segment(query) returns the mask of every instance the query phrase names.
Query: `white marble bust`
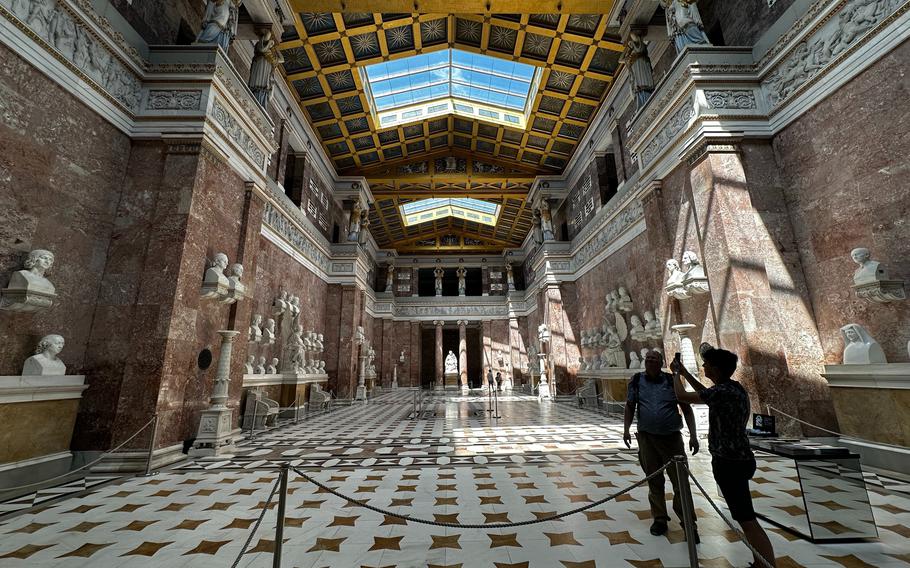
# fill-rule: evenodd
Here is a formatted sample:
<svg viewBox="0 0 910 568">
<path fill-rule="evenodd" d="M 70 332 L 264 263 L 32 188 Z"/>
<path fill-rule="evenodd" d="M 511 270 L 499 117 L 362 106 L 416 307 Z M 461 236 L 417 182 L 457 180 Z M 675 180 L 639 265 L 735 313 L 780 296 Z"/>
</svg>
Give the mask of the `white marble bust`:
<svg viewBox="0 0 910 568">
<path fill-rule="evenodd" d="M 631 326 L 630 334 L 632 339 L 636 341 L 643 341 L 649 337 L 642 322 L 640 318 L 636 315 L 632 315 L 630 318 Z"/>
<path fill-rule="evenodd" d="M 55 260 L 53 253 L 43 249 L 35 249 L 30 252 L 24 263 L 24 270 L 17 271 L 12 274 L 7 287 L 2 291 L 3 297 L 0 303 L 0 308 L 14 311 L 33 312 L 51 307 L 56 296 L 54 285 L 46 277 L 46 272 L 50 270 Z"/>
<path fill-rule="evenodd" d="M 260 342 L 262 338 L 262 329 L 261 331 L 262 316 L 259 314 L 254 314 L 251 324 L 249 328 L 249 343 L 255 343 Z"/>
<path fill-rule="evenodd" d="M 683 284 L 684 273 L 680 268 L 679 263 L 674 259 L 668 259 L 666 262 L 666 268 L 668 272 L 668 279 L 665 288 L 667 294 L 672 297 L 679 299 L 684 299 L 689 297 Z"/>
<path fill-rule="evenodd" d="M 450 350 L 444 361 L 445 369 L 445 374 L 454 373 L 458 373 L 458 366 L 457 359 L 454 353 Z"/>
<path fill-rule="evenodd" d="M 662 330 L 662 323 L 659 317 L 655 316 L 652 311 L 645 311 L 643 315 L 645 320 L 645 331 L 648 338 L 655 339 L 661 339 L 663 333 Z"/>
<path fill-rule="evenodd" d="M 271 363 L 267 368 L 267 373 L 270 374 L 278 374 L 279 360 L 278 358 L 273 358 L 271 359 Z"/>
<path fill-rule="evenodd" d="M 231 276 L 229 277 L 228 294 L 221 302 L 231 304 L 243 299 L 246 297 L 246 287 L 241 281 L 244 270 L 243 264 L 235 263 L 231 265 L 230 270 Z"/>
<path fill-rule="evenodd" d="M 682 258 L 682 263 L 684 274 L 682 281 L 683 286 L 689 295 L 697 295 L 709 292 L 708 281 L 703 268 L 695 252 L 691 251 L 685 251 Z"/>
<path fill-rule="evenodd" d="M 642 363 L 638 355 L 635 351 L 631 351 L 628 355 L 630 361 L 628 369 L 638 369 L 642 368 Z"/>
<path fill-rule="evenodd" d="M 49 295 L 55 294 L 55 286 L 47 279 L 45 275 L 51 268 L 55 260 L 54 254 L 47 250 L 41 249 L 35 249 L 30 252 L 24 263 L 25 270 L 21 270 L 13 273 L 8 288 L 23 288 L 33 292 Z"/>
<path fill-rule="evenodd" d="M 618 294 L 618 301 L 616 306 L 618 310 L 624 312 L 630 312 L 633 308 L 633 303 L 627 290 L 623 287 L 619 287 L 617 294 Z"/>
<path fill-rule="evenodd" d="M 255 374 L 265 374 L 266 370 L 266 357 L 262 356 L 258 359 L 258 363 L 255 369 Z"/>
<path fill-rule="evenodd" d="M 291 296 L 288 303 L 288 308 L 292 317 L 295 318 L 299 316 L 301 310 L 300 305 L 300 300 L 298 296 Z"/>
<path fill-rule="evenodd" d="M 854 272 L 853 279 L 855 285 L 861 285 L 888 280 L 888 275 L 886 270 L 881 266 L 879 262 L 871 260 L 871 255 L 869 249 L 862 247 L 851 250 L 851 259 L 860 267 Z"/>
<path fill-rule="evenodd" d="M 247 361 L 244 365 L 244 374 L 253 374 L 255 365 L 255 355 L 249 355 Z"/>
<path fill-rule="evenodd" d="M 64 363 L 57 357 L 63 349 L 65 345 L 65 340 L 61 335 L 53 334 L 42 337 L 36 348 L 35 354 L 24 361 L 22 376 L 52 376 L 65 375 L 66 367 Z"/>
<path fill-rule="evenodd" d="M 268 344 L 275 344 L 275 329 L 276 323 L 273 318 L 268 318 L 262 330 L 264 341 Z"/>
<path fill-rule="evenodd" d="M 202 288 L 202 297 L 209 299 L 223 298 L 228 292 L 230 284 L 228 278 L 224 273 L 227 268 L 229 263 L 227 255 L 223 253 L 217 253 L 214 258 L 210 266 L 205 273 Z"/>
<path fill-rule="evenodd" d="M 856 364 L 860 365 L 877 364 L 885 364 L 887 361 L 883 350 L 878 342 L 874 340 L 868 332 L 860 325 L 851 323 L 842 327 L 841 331 L 845 345 L 843 356 L 843 364 L 846 365 Z"/>
</svg>

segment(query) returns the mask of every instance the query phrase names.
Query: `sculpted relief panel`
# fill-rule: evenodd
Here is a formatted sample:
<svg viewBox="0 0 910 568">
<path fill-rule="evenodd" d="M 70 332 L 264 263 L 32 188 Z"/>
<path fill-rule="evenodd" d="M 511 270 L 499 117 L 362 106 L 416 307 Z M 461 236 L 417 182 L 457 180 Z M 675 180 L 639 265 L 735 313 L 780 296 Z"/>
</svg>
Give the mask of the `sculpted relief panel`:
<svg viewBox="0 0 910 568">
<path fill-rule="evenodd" d="M 329 268 L 329 260 L 317 246 L 293 223 L 276 207 L 270 202 L 266 202 L 263 211 L 263 223 L 267 225 L 273 229 L 286 240 L 306 258 L 327 272 Z"/>
<path fill-rule="evenodd" d="M 35 40 L 51 49 L 58 57 L 77 69 L 130 111 L 138 112 L 140 103 L 141 80 L 112 54 L 110 50 L 97 39 L 82 21 L 60 0 L 0 0 L 0 7 L 7 17 L 12 16 L 13 22 Z"/>
<path fill-rule="evenodd" d="M 844 2 L 838 12 L 810 37 L 796 46 L 792 53 L 782 61 L 763 83 L 772 108 L 776 107 L 840 56 L 844 55 L 868 32 L 886 20 L 905 0 L 856 0 L 851 2 Z"/>
</svg>

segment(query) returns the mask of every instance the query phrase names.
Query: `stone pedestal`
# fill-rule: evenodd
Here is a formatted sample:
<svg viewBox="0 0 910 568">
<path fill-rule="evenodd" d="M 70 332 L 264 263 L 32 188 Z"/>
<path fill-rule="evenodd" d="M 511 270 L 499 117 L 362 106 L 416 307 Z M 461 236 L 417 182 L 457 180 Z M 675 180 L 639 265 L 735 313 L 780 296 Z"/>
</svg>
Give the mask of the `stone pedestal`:
<svg viewBox="0 0 910 568">
<path fill-rule="evenodd" d="M 444 385 L 445 389 L 455 389 L 459 388 L 459 373 L 445 373 L 444 378 Z"/>
<path fill-rule="evenodd" d="M 360 360 L 360 368 L 357 387 L 354 400 L 356 401 L 367 402 L 366 372 L 369 357 L 366 355 L 361 355 Z"/>
<path fill-rule="evenodd" d="M 228 388 L 230 381 L 230 366 L 233 341 L 240 332 L 231 330 L 218 330 L 222 338 L 216 377 L 212 396 L 210 400 L 211 406 L 202 412 L 195 442 L 193 447 L 189 452 L 190 457 L 218 455 L 225 452 L 233 451 L 234 441 L 231 435 L 233 429 L 231 424 L 232 412 L 225 404 L 228 398 Z"/>
<path fill-rule="evenodd" d="M 393 377 L 391 387 L 392 389 L 396 389 L 398 388 L 397 367 L 397 363 L 393 368 Z"/>
</svg>

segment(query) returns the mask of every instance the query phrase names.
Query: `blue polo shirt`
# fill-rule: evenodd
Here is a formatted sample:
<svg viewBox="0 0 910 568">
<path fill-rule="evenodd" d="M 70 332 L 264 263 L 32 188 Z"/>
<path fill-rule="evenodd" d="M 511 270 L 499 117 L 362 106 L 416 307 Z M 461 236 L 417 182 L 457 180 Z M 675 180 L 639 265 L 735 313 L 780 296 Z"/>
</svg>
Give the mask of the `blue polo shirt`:
<svg viewBox="0 0 910 568">
<path fill-rule="evenodd" d="M 674 391 L 672 375 L 662 371 L 659 380 L 652 380 L 648 378 L 647 373 L 638 373 L 637 390 L 633 388 L 634 376 L 627 388 L 627 401 L 637 403 L 638 431 L 658 435 L 667 435 L 681 431 L 683 424 L 683 420 L 678 408 L 678 400 Z"/>
</svg>

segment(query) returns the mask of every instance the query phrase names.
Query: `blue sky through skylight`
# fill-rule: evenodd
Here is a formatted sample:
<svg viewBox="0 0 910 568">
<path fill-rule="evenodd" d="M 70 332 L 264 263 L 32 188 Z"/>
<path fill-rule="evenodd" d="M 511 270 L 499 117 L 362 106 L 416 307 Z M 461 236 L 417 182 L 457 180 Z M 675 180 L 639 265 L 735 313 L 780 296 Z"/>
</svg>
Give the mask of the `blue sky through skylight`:
<svg viewBox="0 0 910 568">
<path fill-rule="evenodd" d="M 528 99 L 535 70 L 534 66 L 479 54 L 450 49 L 432 52 L 367 66 L 365 70 L 373 97 L 376 111 L 380 112 L 441 98 L 455 97 L 523 112 Z"/>
<path fill-rule="evenodd" d="M 433 220 L 451 216 L 492 226 L 496 225 L 500 208 L 499 204 L 472 198 L 428 198 L 407 203 L 400 206 L 405 226 L 410 226 Z"/>
</svg>

